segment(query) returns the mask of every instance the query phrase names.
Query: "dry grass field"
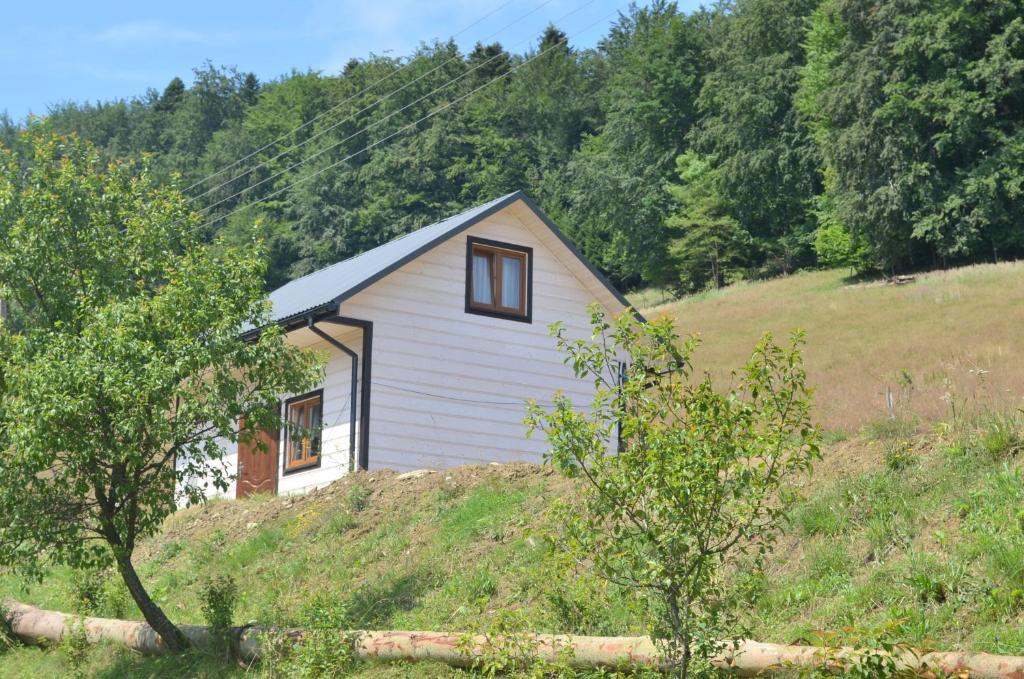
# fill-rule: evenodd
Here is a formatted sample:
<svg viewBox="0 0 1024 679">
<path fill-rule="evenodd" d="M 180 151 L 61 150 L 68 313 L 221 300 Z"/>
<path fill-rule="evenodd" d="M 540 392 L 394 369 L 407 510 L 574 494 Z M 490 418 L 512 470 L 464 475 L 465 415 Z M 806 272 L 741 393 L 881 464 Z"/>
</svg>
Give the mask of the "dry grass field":
<svg viewBox="0 0 1024 679">
<path fill-rule="evenodd" d="M 986 408 L 1019 408 L 1024 403 L 1024 273 L 1022 262 L 969 267 L 920 275 L 911 283 L 896 286 L 882 282 L 850 283 L 844 270 L 803 273 L 770 281 L 743 284 L 643 309 L 650 319 L 665 313 L 676 318 L 682 333 L 700 335 L 703 343 L 695 357 L 695 368 L 724 378 L 728 371 L 741 365 L 764 330 L 770 330 L 781 340 L 796 327 L 806 331 L 805 359 L 810 381 L 815 387 L 819 422 L 828 429 L 854 431 L 888 416 L 886 389 L 892 390 L 897 417 L 925 422 L 951 418 L 962 410 L 977 412 Z M 635 300 L 638 306 L 656 297 L 649 291 Z"/>
</svg>

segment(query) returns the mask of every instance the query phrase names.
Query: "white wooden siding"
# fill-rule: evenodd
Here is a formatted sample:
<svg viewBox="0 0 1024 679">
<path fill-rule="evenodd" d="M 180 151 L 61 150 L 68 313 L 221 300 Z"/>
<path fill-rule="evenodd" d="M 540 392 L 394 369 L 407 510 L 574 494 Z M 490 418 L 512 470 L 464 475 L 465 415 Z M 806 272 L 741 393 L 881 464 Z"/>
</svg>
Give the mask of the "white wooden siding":
<svg viewBox="0 0 1024 679">
<path fill-rule="evenodd" d="M 615 312 L 622 310 L 617 300 L 527 206 L 515 203 L 429 251 L 342 303 L 339 313 L 346 316 L 373 322 L 373 337 L 369 463 L 371 469 L 441 468 L 470 463 L 541 461 L 547 445 L 542 434 L 528 440 L 523 420 L 527 398 L 549 404 L 555 391 L 561 391 L 580 406 L 588 405 L 593 392 L 590 382 L 576 379 L 549 333 L 549 324 L 562 320 L 571 338 L 590 337 L 588 305 L 596 300 Z M 466 242 L 472 236 L 533 248 L 532 323 L 465 313 Z M 349 471 L 349 408 L 351 364 L 349 357 L 303 328 L 289 333 L 288 342 L 326 352 L 328 359 L 323 389 L 325 423 L 321 467 L 283 474 L 285 450 L 282 432 L 278 470 L 278 493 L 301 493 L 338 479 Z M 359 380 L 363 379 L 362 330 L 323 323 L 318 326 L 360 354 Z M 236 445 L 226 444 L 225 467 L 233 474 L 237 465 Z M 357 425 L 362 404 L 357 394 Z M 225 495 L 235 497 L 234 483 Z"/>
<path fill-rule="evenodd" d="M 398 469 L 439 468 L 469 463 L 541 461 L 547 446 L 542 434 L 526 440 L 523 422 L 527 398 L 548 404 L 558 389 L 581 405 L 588 404 L 592 394 L 590 383 L 576 379 L 556 348 L 547 326 L 561 320 L 573 337 L 590 337 L 588 306 L 596 298 L 592 276 L 584 283 L 563 261 L 568 251 L 539 220 L 521 219 L 515 210 L 505 209 L 446 241 L 341 304 L 340 314 L 374 322 L 369 467 Z M 470 235 L 533 248 L 532 324 L 465 313 L 466 242 Z"/>
<path fill-rule="evenodd" d="M 207 481 L 204 493 L 208 499 L 217 498 L 234 498 L 236 489 L 235 478 L 237 471 L 237 444 L 223 438 L 217 438 L 218 444 L 225 451 L 223 459 L 217 465 L 223 469 L 225 476 L 228 480 L 228 488 L 223 493 Z M 177 494 L 175 499 L 177 506 L 182 507 L 186 506 L 188 500 L 183 495 Z M 181 460 L 176 460 L 176 466 L 180 469 L 183 465 Z"/>
<path fill-rule="evenodd" d="M 321 463 L 319 467 L 287 473 L 282 472 L 286 449 L 283 438 L 280 443 L 280 458 L 278 488 L 279 494 L 301 493 L 327 484 L 345 475 L 349 470 L 349 443 L 351 376 L 351 359 L 345 354 L 321 339 L 307 345 L 312 350 L 324 352 L 327 358 L 325 377 L 323 384 L 323 424 Z M 323 323 L 316 327 L 333 336 L 359 355 L 360 379 L 362 370 L 361 335 L 359 330 Z M 357 446 L 358 442 L 358 429 L 359 405 L 357 393 Z M 297 332 L 308 333 L 307 329 Z"/>
</svg>

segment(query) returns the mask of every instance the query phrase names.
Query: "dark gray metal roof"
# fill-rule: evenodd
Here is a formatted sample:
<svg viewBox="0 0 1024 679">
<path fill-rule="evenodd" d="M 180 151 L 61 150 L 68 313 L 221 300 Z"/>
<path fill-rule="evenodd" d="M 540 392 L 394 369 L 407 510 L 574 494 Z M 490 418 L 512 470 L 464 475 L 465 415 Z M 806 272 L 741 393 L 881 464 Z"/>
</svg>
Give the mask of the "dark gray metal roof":
<svg viewBox="0 0 1024 679">
<path fill-rule="evenodd" d="M 365 252 L 294 280 L 273 291 L 269 296 L 272 305 L 271 322 L 288 324 L 314 312 L 330 309 L 435 246 L 518 200 L 523 200 L 588 267 L 613 294 L 628 307 L 628 302 L 611 285 L 578 251 L 525 194 L 517 191 L 422 228 Z"/>
</svg>

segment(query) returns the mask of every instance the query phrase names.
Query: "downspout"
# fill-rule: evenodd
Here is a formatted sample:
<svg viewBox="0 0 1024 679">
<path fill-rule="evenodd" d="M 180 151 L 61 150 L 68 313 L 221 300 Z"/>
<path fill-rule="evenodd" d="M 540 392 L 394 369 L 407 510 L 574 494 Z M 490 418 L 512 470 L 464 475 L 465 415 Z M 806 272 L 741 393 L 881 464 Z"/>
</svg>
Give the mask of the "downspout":
<svg viewBox="0 0 1024 679">
<path fill-rule="evenodd" d="M 357 462 L 356 469 L 368 470 L 370 429 L 371 378 L 373 339 L 373 322 L 365 320 L 341 316 L 336 314 L 318 318 L 318 322 L 323 322 L 352 327 L 359 327 L 362 331 L 362 383 L 360 395 L 360 416 L 359 425 L 360 429 Z"/>
<path fill-rule="evenodd" d="M 356 401 L 358 390 L 358 374 L 359 358 L 357 353 L 335 338 L 316 327 L 314 318 L 310 316 L 307 321 L 307 327 L 315 334 L 331 345 L 337 348 L 350 357 L 351 368 L 350 387 L 350 418 L 349 441 L 349 470 L 354 472 L 356 463 L 355 455 L 356 441 L 357 406 Z"/>
</svg>

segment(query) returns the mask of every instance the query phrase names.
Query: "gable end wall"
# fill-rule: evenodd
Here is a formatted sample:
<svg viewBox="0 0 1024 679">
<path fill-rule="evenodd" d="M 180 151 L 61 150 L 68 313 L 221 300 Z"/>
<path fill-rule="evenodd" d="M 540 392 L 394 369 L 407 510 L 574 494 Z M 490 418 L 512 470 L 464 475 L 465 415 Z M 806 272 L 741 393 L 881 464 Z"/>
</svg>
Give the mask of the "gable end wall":
<svg viewBox="0 0 1024 679">
<path fill-rule="evenodd" d="M 590 384 L 574 377 L 549 333 L 548 325 L 561 319 L 572 337 L 590 337 L 588 306 L 595 296 L 550 249 L 551 232 L 538 221 L 521 221 L 514 210 L 503 209 L 410 262 L 341 304 L 341 315 L 374 321 L 369 468 L 415 469 L 451 467 L 459 464 L 522 461 L 540 462 L 547 447 L 542 434 L 527 441 L 522 422 L 528 397 L 546 404 L 559 389 L 580 405 L 588 404 L 592 394 Z M 528 323 L 465 313 L 466 240 L 471 236 L 533 248 L 533 323 Z"/>
</svg>

